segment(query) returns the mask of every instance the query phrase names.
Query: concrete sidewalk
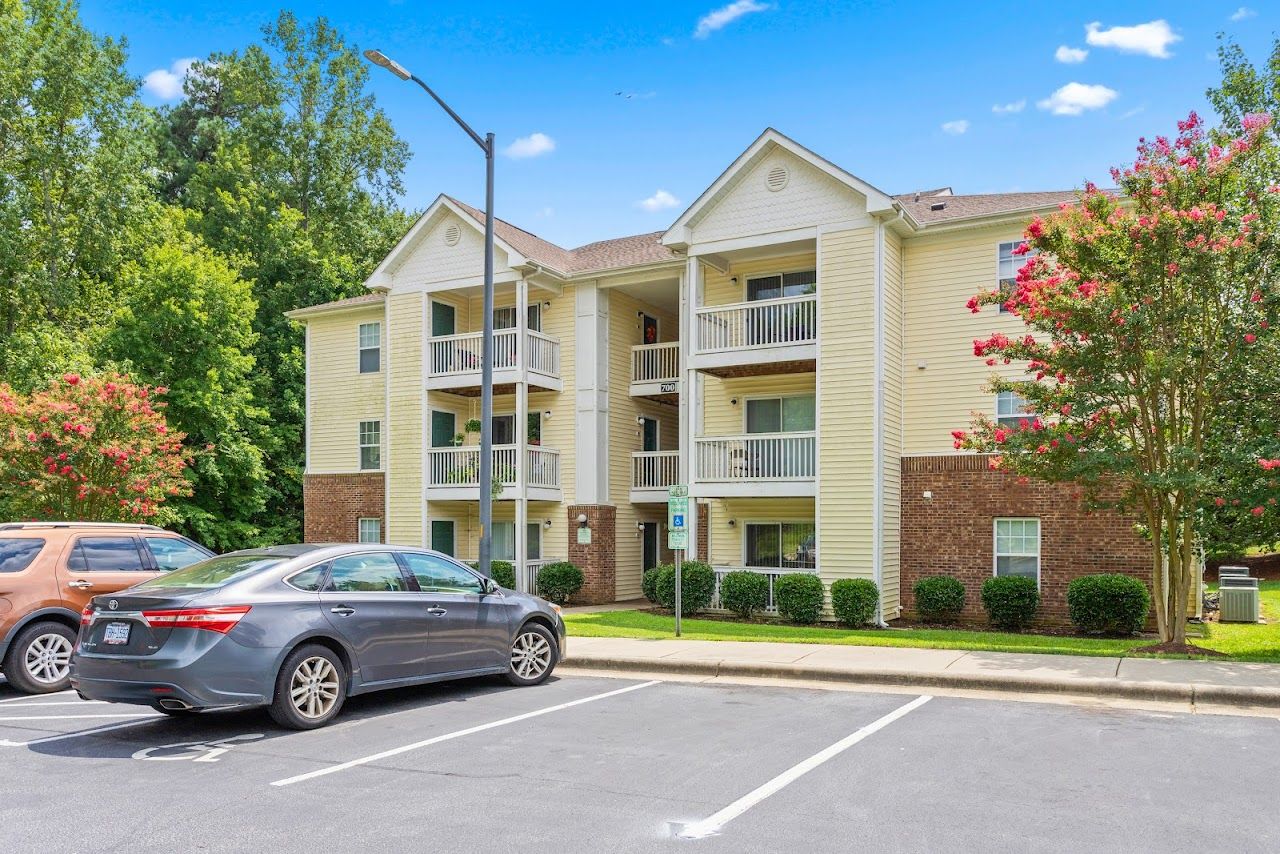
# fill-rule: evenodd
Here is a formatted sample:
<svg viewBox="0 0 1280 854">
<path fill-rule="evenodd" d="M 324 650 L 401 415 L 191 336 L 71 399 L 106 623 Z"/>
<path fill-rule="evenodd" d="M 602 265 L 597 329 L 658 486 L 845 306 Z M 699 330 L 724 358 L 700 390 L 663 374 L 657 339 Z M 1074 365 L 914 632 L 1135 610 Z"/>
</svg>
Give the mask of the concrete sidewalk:
<svg viewBox="0 0 1280 854">
<path fill-rule="evenodd" d="M 1280 708 L 1280 665 L 1160 659 L 1072 656 L 930 649 L 787 643 L 570 637 L 565 666 L 576 668 L 701 675 L 832 681 L 871 685 L 1077 695 L 1163 701 Z"/>
</svg>

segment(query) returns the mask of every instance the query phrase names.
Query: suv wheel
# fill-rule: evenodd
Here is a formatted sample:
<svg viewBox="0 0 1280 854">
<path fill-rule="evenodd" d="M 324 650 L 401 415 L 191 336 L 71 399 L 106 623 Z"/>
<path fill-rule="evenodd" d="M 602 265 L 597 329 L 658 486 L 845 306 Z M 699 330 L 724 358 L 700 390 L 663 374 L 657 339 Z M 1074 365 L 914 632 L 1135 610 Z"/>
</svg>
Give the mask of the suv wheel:
<svg viewBox="0 0 1280 854">
<path fill-rule="evenodd" d="M 509 668 L 505 678 L 512 684 L 518 686 L 530 686 L 542 683 L 550 676 L 556 664 L 558 657 L 557 643 L 552 632 L 539 623 L 528 623 L 520 629 L 512 643 Z"/>
<path fill-rule="evenodd" d="M 307 645 L 297 649 L 286 658 L 277 677 L 274 700 L 269 709 L 269 714 L 276 723 L 286 728 L 301 730 L 313 729 L 326 725 L 338 714 L 344 703 L 347 690 L 348 676 L 339 657 L 325 646 Z"/>
<path fill-rule="evenodd" d="M 70 688 L 70 660 L 75 641 L 75 632 L 60 623 L 40 622 L 25 628 L 15 639 L 4 661 L 4 673 L 8 681 L 15 689 L 27 694 L 42 694 L 62 691 Z"/>
</svg>

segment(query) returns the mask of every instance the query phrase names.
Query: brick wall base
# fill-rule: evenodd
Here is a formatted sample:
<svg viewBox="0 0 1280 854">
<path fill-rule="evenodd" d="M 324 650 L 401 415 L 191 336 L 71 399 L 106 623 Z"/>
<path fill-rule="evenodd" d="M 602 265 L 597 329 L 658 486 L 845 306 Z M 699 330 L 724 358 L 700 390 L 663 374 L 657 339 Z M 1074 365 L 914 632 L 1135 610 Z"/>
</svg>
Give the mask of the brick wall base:
<svg viewBox="0 0 1280 854">
<path fill-rule="evenodd" d="M 611 505 L 576 505 L 567 507 L 568 523 L 568 560 L 582 570 L 585 578 L 583 589 L 571 599 L 570 604 L 606 604 L 616 601 L 616 508 Z M 578 531 L 582 524 L 578 522 L 579 515 L 587 516 L 585 526 L 591 529 L 591 543 L 583 544 L 578 543 Z"/>
<path fill-rule="evenodd" d="M 1041 532 L 1041 620 L 1048 624 L 1067 623 L 1066 589 L 1071 580 L 1082 575 L 1106 572 L 1128 574 L 1150 585 L 1150 547 L 1135 530 L 1133 520 L 1111 512 L 1085 510 L 1073 495 L 1077 488 L 1067 484 L 1052 484 L 1033 480 L 1021 486 L 1013 473 L 989 470 L 987 456 L 958 455 L 902 459 L 902 540 L 901 579 L 903 606 L 909 617 L 914 614 L 914 583 L 929 575 L 948 574 L 958 577 L 966 586 L 965 619 L 985 621 L 980 595 L 982 583 L 994 574 L 994 519 L 1010 517 L 1039 518 Z"/>
<path fill-rule="evenodd" d="M 358 520 L 362 518 L 375 518 L 382 520 L 381 529 L 385 540 L 385 480 L 382 472 L 327 475 L 305 475 L 303 488 L 304 508 L 304 539 L 308 542 L 356 542 L 358 538 Z"/>
<path fill-rule="evenodd" d="M 709 503 L 697 503 L 697 522 L 695 535 L 694 554 L 693 559 L 708 562 L 709 558 Z"/>
</svg>

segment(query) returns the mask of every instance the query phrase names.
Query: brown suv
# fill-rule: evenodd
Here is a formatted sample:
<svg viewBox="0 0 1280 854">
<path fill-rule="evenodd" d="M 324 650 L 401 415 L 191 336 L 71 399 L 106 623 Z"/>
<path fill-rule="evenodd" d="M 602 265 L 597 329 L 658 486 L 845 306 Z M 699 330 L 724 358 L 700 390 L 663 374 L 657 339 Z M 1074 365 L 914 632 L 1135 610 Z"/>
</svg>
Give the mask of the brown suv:
<svg viewBox="0 0 1280 854">
<path fill-rule="evenodd" d="M 212 556 L 212 552 L 182 536 L 149 524 L 65 523 L 0 523 L 0 667 L 9 684 L 21 692 L 37 694 L 59 691 L 69 687 L 69 662 L 84 607 L 95 594 L 111 593 Z"/>
</svg>

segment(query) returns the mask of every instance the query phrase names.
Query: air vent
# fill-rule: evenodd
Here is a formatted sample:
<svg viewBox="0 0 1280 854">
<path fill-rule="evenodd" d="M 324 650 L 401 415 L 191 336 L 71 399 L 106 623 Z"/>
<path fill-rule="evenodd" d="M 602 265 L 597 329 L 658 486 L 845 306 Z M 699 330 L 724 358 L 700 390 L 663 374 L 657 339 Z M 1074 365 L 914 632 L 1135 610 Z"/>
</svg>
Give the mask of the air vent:
<svg viewBox="0 0 1280 854">
<path fill-rule="evenodd" d="M 766 176 L 766 185 L 769 190 L 773 192 L 777 192 L 785 188 L 789 180 L 789 173 L 787 169 L 784 165 L 779 164 L 772 167 L 768 172 Z"/>
<path fill-rule="evenodd" d="M 946 207 L 946 202 L 935 202 L 930 204 L 930 211 L 943 211 Z"/>
<path fill-rule="evenodd" d="M 454 246 L 459 242 L 461 234 L 460 227 L 456 224 L 450 224 L 446 229 L 444 233 L 444 241 L 447 246 Z"/>
</svg>

